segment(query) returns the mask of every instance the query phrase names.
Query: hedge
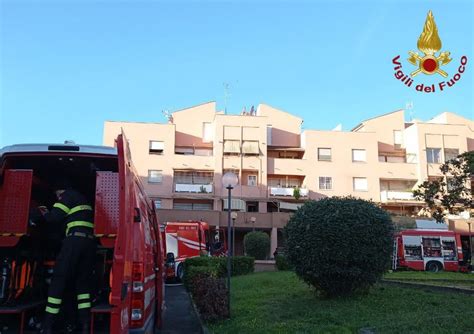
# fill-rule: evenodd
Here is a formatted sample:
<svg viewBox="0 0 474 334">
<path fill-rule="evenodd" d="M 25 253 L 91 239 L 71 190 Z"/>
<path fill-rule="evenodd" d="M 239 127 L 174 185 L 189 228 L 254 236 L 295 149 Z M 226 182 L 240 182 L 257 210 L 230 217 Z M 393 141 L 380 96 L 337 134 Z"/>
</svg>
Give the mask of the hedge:
<svg viewBox="0 0 474 334">
<path fill-rule="evenodd" d="M 189 270 L 194 267 L 205 267 L 209 268 L 209 273 L 211 273 L 217 277 L 225 277 L 227 273 L 227 257 L 211 257 L 204 256 L 200 257 L 195 257 L 184 260 L 184 280 L 190 280 L 187 278 Z M 233 276 L 245 275 L 254 272 L 254 258 L 246 256 L 236 256 L 231 258 L 232 277 Z"/>
<path fill-rule="evenodd" d="M 187 288 L 191 291 L 193 290 L 193 286 L 195 283 L 196 278 L 200 276 L 207 276 L 218 277 L 217 271 L 213 267 L 207 266 L 189 266 L 185 271 L 183 282 Z"/>
<path fill-rule="evenodd" d="M 206 271 L 201 271 L 198 273 L 196 272 L 193 277 L 193 282 L 191 290 L 192 296 L 202 319 L 209 322 L 215 321 L 229 317 L 228 291 L 225 283 L 225 279 L 207 275 Z"/>
<path fill-rule="evenodd" d="M 286 256 L 282 255 L 276 255 L 275 260 L 277 269 L 280 271 L 286 271 L 291 269 L 291 267 Z"/>
</svg>

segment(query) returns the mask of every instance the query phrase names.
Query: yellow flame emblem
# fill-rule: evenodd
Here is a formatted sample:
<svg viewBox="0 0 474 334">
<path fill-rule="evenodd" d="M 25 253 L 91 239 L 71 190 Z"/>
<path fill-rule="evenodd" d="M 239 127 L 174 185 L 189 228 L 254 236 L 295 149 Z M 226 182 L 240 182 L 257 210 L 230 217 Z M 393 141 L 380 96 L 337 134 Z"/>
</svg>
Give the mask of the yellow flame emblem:
<svg viewBox="0 0 474 334">
<path fill-rule="evenodd" d="M 447 78 L 447 73 L 439 68 L 440 66 L 448 64 L 452 59 L 449 57 L 451 52 L 441 52 L 438 57 L 434 54 L 441 49 L 442 43 L 438 34 L 438 30 L 431 9 L 427 15 L 423 30 L 418 40 L 417 45 L 418 49 L 425 55 L 421 56 L 416 52 L 410 51 L 408 61 L 419 68 L 411 73 L 412 78 L 420 73 L 431 75 L 437 73 Z"/>
</svg>

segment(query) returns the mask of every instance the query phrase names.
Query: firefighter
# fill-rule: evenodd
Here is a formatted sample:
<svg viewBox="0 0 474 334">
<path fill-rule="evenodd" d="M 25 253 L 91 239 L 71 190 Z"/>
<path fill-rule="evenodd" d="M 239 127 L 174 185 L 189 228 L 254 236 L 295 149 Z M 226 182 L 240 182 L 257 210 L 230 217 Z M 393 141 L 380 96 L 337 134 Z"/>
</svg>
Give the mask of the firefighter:
<svg viewBox="0 0 474 334">
<path fill-rule="evenodd" d="M 94 236 L 93 211 L 86 199 L 82 194 L 72 188 L 68 179 L 60 178 L 55 183 L 54 189 L 57 200 L 50 211 L 42 210 L 43 216 L 43 222 L 48 230 L 54 229 L 63 231 L 65 236 L 59 253 L 56 259 L 53 275 L 49 289 L 43 324 L 41 333 L 53 333 L 53 325 L 63 303 L 65 288 L 71 286 L 75 287 L 80 333 L 90 333 L 90 316 L 91 302 L 90 285 L 95 261 L 96 245 Z"/>
</svg>

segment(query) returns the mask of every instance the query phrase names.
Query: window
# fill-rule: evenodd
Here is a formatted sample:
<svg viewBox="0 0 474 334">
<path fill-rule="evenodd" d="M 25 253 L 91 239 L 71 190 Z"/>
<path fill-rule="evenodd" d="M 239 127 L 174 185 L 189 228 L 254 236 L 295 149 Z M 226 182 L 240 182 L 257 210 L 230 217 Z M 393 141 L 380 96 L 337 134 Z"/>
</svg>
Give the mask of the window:
<svg viewBox="0 0 474 334">
<path fill-rule="evenodd" d="M 201 171 L 174 171 L 174 180 L 176 184 L 192 184 L 205 185 L 212 184 L 214 176 L 213 172 Z"/>
<path fill-rule="evenodd" d="M 224 140 L 224 153 L 231 154 L 239 154 L 240 152 L 240 141 L 238 140 Z"/>
<path fill-rule="evenodd" d="M 162 183 L 162 170 L 149 170 L 148 173 L 148 182 L 151 183 Z"/>
<path fill-rule="evenodd" d="M 257 186 L 257 176 L 255 175 L 248 175 L 248 186 Z"/>
<path fill-rule="evenodd" d="M 246 204 L 246 211 L 249 212 L 258 212 L 258 208 L 259 206 L 258 202 L 254 201 L 247 201 Z"/>
<path fill-rule="evenodd" d="M 242 153 L 247 154 L 258 155 L 259 153 L 259 142 L 257 141 L 243 141 L 242 148 Z"/>
<path fill-rule="evenodd" d="M 318 148 L 318 161 L 331 161 L 332 156 L 331 153 L 331 148 Z"/>
<path fill-rule="evenodd" d="M 319 177 L 319 189 L 322 190 L 331 190 L 332 188 L 332 177 Z"/>
<path fill-rule="evenodd" d="M 173 205 L 173 209 L 182 210 L 199 210 L 208 211 L 212 210 L 212 203 L 206 203 L 186 202 L 174 202 Z"/>
<path fill-rule="evenodd" d="M 353 189 L 356 191 L 367 191 L 368 189 L 368 187 L 367 178 L 363 177 L 354 177 L 353 180 Z"/>
<path fill-rule="evenodd" d="M 353 149 L 352 152 L 352 161 L 355 162 L 366 162 L 366 150 L 364 149 Z"/>
<path fill-rule="evenodd" d="M 162 206 L 161 199 L 156 199 L 155 198 L 154 203 L 156 209 L 161 209 Z"/>
<path fill-rule="evenodd" d="M 190 147 L 175 147 L 175 154 L 180 155 L 194 155 L 194 148 Z"/>
<path fill-rule="evenodd" d="M 153 141 L 153 140 L 149 142 L 149 154 L 153 154 L 162 155 L 164 151 L 164 142 L 160 141 Z"/>
<path fill-rule="evenodd" d="M 457 149 L 445 149 L 444 151 L 444 155 L 445 161 L 451 160 L 456 158 L 459 154 L 459 150 Z"/>
<path fill-rule="evenodd" d="M 427 148 L 426 150 L 427 158 L 427 162 L 430 163 L 441 163 L 441 149 L 439 148 Z"/>
</svg>

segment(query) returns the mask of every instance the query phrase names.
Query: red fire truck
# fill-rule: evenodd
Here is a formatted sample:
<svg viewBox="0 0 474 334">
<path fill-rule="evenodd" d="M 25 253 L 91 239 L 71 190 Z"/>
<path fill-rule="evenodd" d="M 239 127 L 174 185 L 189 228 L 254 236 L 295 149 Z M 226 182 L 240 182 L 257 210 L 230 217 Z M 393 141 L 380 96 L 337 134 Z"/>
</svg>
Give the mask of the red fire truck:
<svg viewBox="0 0 474 334">
<path fill-rule="evenodd" d="M 202 255 L 217 256 L 224 256 L 226 253 L 225 234 L 223 230 L 218 228 L 212 229 L 208 223 L 200 221 L 183 221 L 179 222 L 170 222 L 164 223 L 161 227 L 163 241 L 166 240 L 165 245 L 166 260 L 165 264 L 166 268 L 166 275 L 168 280 L 177 279 L 182 280 L 184 273 L 183 263 L 186 258 L 195 257 Z"/>
<path fill-rule="evenodd" d="M 400 267 L 409 268 L 415 270 L 437 272 L 441 270 L 450 271 L 467 271 L 468 264 L 465 258 L 469 252 L 468 245 L 464 240 L 460 234 L 449 230 L 431 229 L 414 229 L 412 230 L 404 230 L 397 234 L 394 243 L 394 252 L 397 256 L 393 264 L 393 269 Z"/>
<path fill-rule="evenodd" d="M 51 207 L 55 200 L 51 185 L 57 175 L 72 175 L 74 186 L 93 203 L 94 217 L 94 231 L 98 244 L 95 270 L 91 332 L 130 333 L 152 333 L 160 325 L 164 293 L 163 246 L 157 218 L 151 201 L 147 198 L 139 177 L 132 164 L 126 137 L 122 134 L 116 139 L 116 149 L 97 146 L 81 146 L 73 144 L 56 145 L 36 144 L 7 146 L 0 151 L 0 327 L 16 333 L 21 333 L 28 327 L 37 327 L 43 313 L 55 259 L 60 248 L 61 236 L 55 238 L 53 231 L 45 226 L 30 226 L 29 221 L 30 210 L 40 205 Z M 62 312 L 63 326 L 75 311 L 68 310 L 66 306 L 69 297 L 65 294 Z"/>
</svg>

